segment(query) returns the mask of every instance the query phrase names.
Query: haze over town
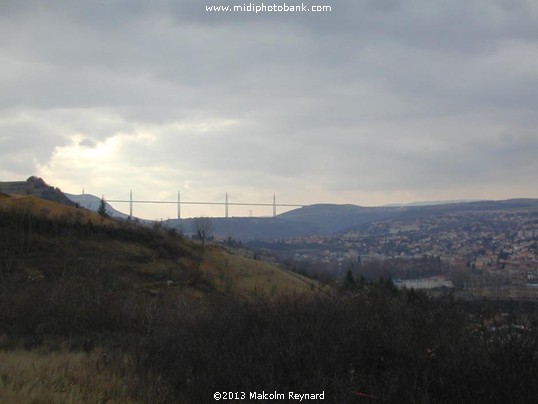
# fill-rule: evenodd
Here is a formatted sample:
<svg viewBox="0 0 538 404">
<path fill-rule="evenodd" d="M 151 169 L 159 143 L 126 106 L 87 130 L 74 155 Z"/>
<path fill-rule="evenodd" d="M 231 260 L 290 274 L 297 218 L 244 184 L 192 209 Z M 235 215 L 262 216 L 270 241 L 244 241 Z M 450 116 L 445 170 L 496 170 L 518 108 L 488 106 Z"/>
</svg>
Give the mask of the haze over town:
<svg viewBox="0 0 538 404">
<path fill-rule="evenodd" d="M 202 1 L 4 1 L 0 3 L 0 176 L 2 181 L 23 180 L 33 174 L 71 194 L 85 192 L 111 199 L 128 199 L 131 188 L 136 199 L 175 200 L 180 190 L 183 200 L 222 202 L 227 191 L 231 202 L 271 203 L 275 192 L 279 203 L 349 203 L 367 206 L 433 200 L 537 197 L 538 147 L 538 4 L 531 0 L 448 1 L 330 0 L 312 2 L 331 6 L 331 13 L 208 13 Z M 135 214 L 152 219 L 176 216 L 175 206 L 139 205 Z M 185 206 L 183 216 L 223 215 L 223 206 Z M 270 215 L 273 208 L 230 207 L 230 216 Z M 244 4 L 233 0 L 215 0 L 215 4 Z"/>
</svg>

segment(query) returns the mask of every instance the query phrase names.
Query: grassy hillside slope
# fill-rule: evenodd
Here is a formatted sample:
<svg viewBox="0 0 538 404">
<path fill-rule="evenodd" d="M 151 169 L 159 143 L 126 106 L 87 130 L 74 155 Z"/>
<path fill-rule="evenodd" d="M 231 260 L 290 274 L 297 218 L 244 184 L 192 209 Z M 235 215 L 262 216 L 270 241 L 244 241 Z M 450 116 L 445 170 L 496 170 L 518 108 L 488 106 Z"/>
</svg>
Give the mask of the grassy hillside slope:
<svg viewBox="0 0 538 404">
<path fill-rule="evenodd" d="M 89 267 L 108 272 L 133 286 L 135 290 L 174 297 L 184 293 L 221 294 L 233 293 L 246 296 L 254 292 L 274 295 L 280 292 L 305 292 L 311 289 L 313 282 L 289 273 L 273 265 L 231 253 L 218 246 L 209 246 L 204 252 L 198 244 L 182 238 L 172 230 L 164 229 L 157 225 L 150 227 L 127 221 L 119 221 L 104 217 L 88 210 L 70 207 L 31 196 L 4 196 L 0 201 L 0 219 L 4 226 L 0 233 L 0 249 L 3 255 L 3 267 L 18 273 L 21 278 L 44 281 L 49 280 L 61 273 L 67 273 L 73 268 Z"/>
<path fill-rule="evenodd" d="M 203 251 L 199 244 L 183 238 L 174 231 L 156 225 L 152 227 L 131 222 L 114 220 L 84 209 L 72 207 L 31 196 L 0 194 L 0 402 L 67 402 L 146 402 L 161 401 L 166 398 L 166 389 L 153 389 L 158 382 L 145 375 L 154 385 L 147 390 L 135 382 L 140 374 L 129 352 L 142 336 L 151 336 L 178 313 L 200 312 L 224 304 L 230 299 L 243 301 L 293 294 L 311 293 L 317 286 L 316 282 L 287 272 L 273 265 L 248 258 L 217 246 L 208 245 Z"/>
</svg>

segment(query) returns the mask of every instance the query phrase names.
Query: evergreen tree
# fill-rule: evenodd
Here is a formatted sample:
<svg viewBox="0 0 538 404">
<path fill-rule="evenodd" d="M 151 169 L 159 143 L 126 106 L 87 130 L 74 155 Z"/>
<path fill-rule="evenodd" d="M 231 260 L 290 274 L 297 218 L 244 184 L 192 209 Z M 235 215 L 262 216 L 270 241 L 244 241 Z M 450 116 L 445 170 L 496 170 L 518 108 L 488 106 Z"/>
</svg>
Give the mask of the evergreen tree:
<svg viewBox="0 0 538 404">
<path fill-rule="evenodd" d="M 104 217 L 107 217 L 108 215 L 108 214 L 104 197 L 102 197 L 100 203 L 99 207 L 97 211 L 98 214 Z"/>
</svg>

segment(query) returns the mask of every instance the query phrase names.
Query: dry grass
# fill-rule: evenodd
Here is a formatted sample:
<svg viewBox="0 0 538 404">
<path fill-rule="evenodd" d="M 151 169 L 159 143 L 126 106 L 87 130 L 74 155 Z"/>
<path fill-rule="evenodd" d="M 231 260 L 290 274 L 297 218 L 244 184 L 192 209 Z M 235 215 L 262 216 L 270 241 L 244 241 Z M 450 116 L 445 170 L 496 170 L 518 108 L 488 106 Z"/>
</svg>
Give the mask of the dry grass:
<svg viewBox="0 0 538 404">
<path fill-rule="evenodd" d="M 134 384 L 135 377 L 127 357 L 118 359 L 111 363 L 105 363 L 102 352 L 96 351 L 89 353 L 27 351 L 23 350 L 0 351 L 0 403 L 12 404 L 25 403 L 45 404 L 52 403 L 136 403 L 141 402 L 133 398 Z"/>
<path fill-rule="evenodd" d="M 320 286 L 318 282 L 284 270 L 272 264 L 238 255 L 232 255 L 219 248 L 210 248 L 207 252 L 201 265 L 201 269 L 217 288 L 226 293 L 232 292 L 236 294 L 245 295 L 252 293 L 260 294 L 266 296 L 275 296 L 285 294 L 299 294 L 310 293 L 314 290 L 318 290 Z"/>
<path fill-rule="evenodd" d="M 94 212 L 85 209 L 77 208 L 50 201 L 33 196 L 11 195 L 4 198 L 0 198 L 0 209 L 16 209 L 30 212 L 37 217 L 44 216 L 48 218 L 57 219 L 62 218 L 73 222 L 77 222 L 81 224 L 86 224 L 91 220 L 96 225 L 115 226 L 116 222 L 112 219 L 101 216 Z"/>
</svg>

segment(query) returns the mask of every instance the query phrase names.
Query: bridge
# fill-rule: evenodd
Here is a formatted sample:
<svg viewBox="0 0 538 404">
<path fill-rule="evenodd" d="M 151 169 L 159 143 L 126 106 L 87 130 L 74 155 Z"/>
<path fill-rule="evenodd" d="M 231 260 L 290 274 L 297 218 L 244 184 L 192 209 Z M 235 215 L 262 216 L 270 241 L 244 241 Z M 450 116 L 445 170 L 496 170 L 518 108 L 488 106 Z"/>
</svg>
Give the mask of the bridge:
<svg viewBox="0 0 538 404">
<path fill-rule="evenodd" d="M 172 204 L 177 205 L 177 218 L 181 220 L 181 205 L 217 205 L 224 206 L 225 213 L 225 217 L 229 218 L 229 206 L 264 206 L 273 208 L 273 217 L 276 217 L 277 213 L 277 207 L 303 207 L 307 205 L 295 204 L 280 204 L 276 202 L 276 194 L 274 194 L 272 203 L 261 203 L 239 202 L 230 202 L 227 193 L 225 195 L 225 200 L 221 202 L 185 201 L 181 200 L 180 192 L 178 192 L 176 201 L 150 200 L 137 200 L 133 199 L 133 194 L 131 189 L 128 200 L 114 199 L 107 199 L 103 198 L 106 202 L 117 203 L 129 203 L 129 216 L 133 218 L 133 208 L 134 204 Z"/>
</svg>

